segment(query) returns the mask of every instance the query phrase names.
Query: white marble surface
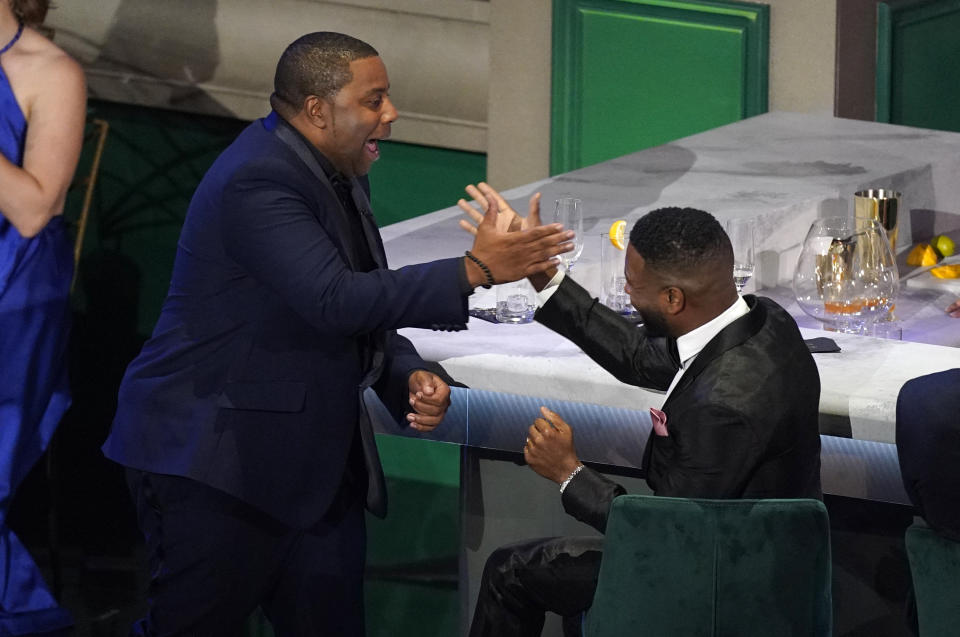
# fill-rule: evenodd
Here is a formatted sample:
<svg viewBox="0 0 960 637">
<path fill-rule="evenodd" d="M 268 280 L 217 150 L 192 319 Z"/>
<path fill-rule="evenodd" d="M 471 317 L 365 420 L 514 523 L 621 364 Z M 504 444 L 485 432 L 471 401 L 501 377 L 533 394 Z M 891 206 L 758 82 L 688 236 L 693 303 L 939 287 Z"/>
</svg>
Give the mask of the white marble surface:
<svg viewBox="0 0 960 637">
<path fill-rule="evenodd" d="M 899 246 L 907 247 L 912 239 L 913 224 L 926 233 L 960 229 L 960 176 L 960 134 L 796 113 L 770 113 L 504 192 L 519 211 L 526 211 L 526 198 L 539 189 L 543 194 L 545 220 L 551 218 L 555 198 L 570 193 L 584 200 L 586 245 L 577 273 L 590 290 L 599 283 L 599 236 L 616 219 L 626 219 L 629 226 L 647 211 L 660 206 L 694 206 L 709 211 L 721 220 L 748 215 L 758 218 L 759 267 L 757 277 L 762 287 L 790 281 L 802 239 L 815 217 L 851 213 L 854 191 L 872 187 L 892 188 L 903 193 Z M 470 245 L 469 237 L 456 227 L 459 210 L 453 207 L 383 228 L 383 235 L 393 267 L 426 259 L 460 253 Z"/>
<path fill-rule="evenodd" d="M 933 281 L 929 275 L 912 280 L 897 301 L 897 315 L 903 322 L 905 342 L 820 332 L 793 301 L 789 285 L 801 241 L 814 218 L 834 214 L 852 214 L 853 192 L 868 187 L 893 188 L 903 193 L 899 246 L 910 246 L 913 233 L 960 232 L 960 134 L 801 114 L 770 113 L 503 193 L 521 211 L 529 194 L 540 190 L 548 207 L 543 218 L 550 219 L 553 199 L 568 192 L 585 200 L 585 250 L 572 275 L 595 294 L 599 292 L 599 236 L 614 219 L 625 218 L 629 226 L 646 211 L 663 206 L 694 206 L 710 211 L 720 220 L 740 216 L 758 217 L 759 269 L 746 289 L 775 298 L 797 317 L 806 337 L 829 335 L 841 345 L 841 354 L 816 354 L 822 382 L 821 413 L 849 417 L 855 439 L 893 443 L 896 395 L 906 379 L 960 365 L 960 344 L 960 320 L 947 318 L 942 309 L 960 294 L 960 283 Z M 663 399 L 657 393 L 620 384 L 569 343 L 538 325 L 495 325 L 472 318 L 469 330 L 453 334 L 404 329 L 425 358 L 441 361 L 455 377 L 476 388 L 636 409 L 658 405 Z M 470 246 L 471 238 L 457 227 L 460 210 L 453 207 L 383 228 L 383 236 L 391 267 L 460 254 Z M 471 307 L 492 307 L 492 290 L 472 296 Z"/>
</svg>

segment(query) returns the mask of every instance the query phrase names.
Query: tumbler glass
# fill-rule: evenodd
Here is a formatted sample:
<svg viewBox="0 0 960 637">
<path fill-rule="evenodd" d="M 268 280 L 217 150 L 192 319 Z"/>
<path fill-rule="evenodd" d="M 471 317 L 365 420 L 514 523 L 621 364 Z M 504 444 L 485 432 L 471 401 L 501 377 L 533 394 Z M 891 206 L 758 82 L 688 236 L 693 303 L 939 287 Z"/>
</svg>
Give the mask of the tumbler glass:
<svg viewBox="0 0 960 637">
<path fill-rule="evenodd" d="M 625 290 L 626 279 L 625 274 L 625 260 L 626 250 L 619 249 L 611 242 L 608 232 L 600 235 L 601 243 L 601 300 L 606 306 L 623 315 L 633 315 L 635 311 Z"/>
<path fill-rule="evenodd" d="M 497 322 L 517 324 L 530 323 L 536 310 L 536 292 L 530 283 L 525 278 L 511 283 L 500 284 L 496 286 L 496 309 L 495 314 Z"/>
</svg>

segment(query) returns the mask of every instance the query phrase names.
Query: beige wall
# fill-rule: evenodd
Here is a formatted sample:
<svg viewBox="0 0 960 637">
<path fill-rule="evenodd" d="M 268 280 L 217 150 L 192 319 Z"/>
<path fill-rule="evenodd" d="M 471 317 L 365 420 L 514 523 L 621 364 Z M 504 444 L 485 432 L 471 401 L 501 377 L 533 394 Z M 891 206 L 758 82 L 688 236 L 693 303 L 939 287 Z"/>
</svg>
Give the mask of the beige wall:
<svg viewBox="0 0 960 637">
<path fill-rule="evenodd" d="M 489 88 L 487 169 L 488 179 L 495 188 L 507 188 L 541 179 L 549 174 L 551 96 L 551 36 L 552 9 L 550 0 L 491 0 L 490 83 Z"/>
<path fill-rule="evenodd" d="M 770 7 L 769 110 L 775 111 L 815 112 L 832 115 L 834 109 L 834 78 L 836 42 L 836 3 L 842 0 L 766 0 Z"/>
<path fill-rule="evenodd" d="M 98 0 L 94 1 L 58 2 L 47 21 L 56 31 L 56 41 L 85 65 L 91 96 L 115 101 L 249 119 L 265 115 L 276 61 L 286 45 L 304 33 L 324 30 L 345 32 L 372 43 L 382 54 L 393 82 L 391 91 L 402 117 L 394 127 L 394 140 L 477 151 L 486 151 L 489 53 L 489 2 L 480 0 Z"/>
</svg>

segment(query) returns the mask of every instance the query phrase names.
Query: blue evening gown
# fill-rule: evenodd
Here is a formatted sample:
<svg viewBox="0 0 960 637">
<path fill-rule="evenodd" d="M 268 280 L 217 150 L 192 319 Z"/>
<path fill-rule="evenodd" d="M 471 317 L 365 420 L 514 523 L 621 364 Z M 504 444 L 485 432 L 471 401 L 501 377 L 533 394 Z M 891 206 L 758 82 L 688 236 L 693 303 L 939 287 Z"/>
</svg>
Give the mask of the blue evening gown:
<svg viewBox="0 0 960 637">
<path fill-rule="evenodd" d="M 59 606 L 46 586 L 38 568 L 19 539 L 7 526 L 7 517 L 13 496 L 18 486 L 43 453 L 70 402 L 66 358 L 69 323 L 68 297 L 73 268 L 71 248 L 62 217 L 56 217 L 34 238 L 24 239 L 5 217 L 0 216 L 0 635 L 20 635 L 50 632 L 70 625 L 72 621 L 68 612 Z M 2 66 L 0 56 L 0 152 L 13 163 L 21 165 L 27 125 Z"/>
</svg>

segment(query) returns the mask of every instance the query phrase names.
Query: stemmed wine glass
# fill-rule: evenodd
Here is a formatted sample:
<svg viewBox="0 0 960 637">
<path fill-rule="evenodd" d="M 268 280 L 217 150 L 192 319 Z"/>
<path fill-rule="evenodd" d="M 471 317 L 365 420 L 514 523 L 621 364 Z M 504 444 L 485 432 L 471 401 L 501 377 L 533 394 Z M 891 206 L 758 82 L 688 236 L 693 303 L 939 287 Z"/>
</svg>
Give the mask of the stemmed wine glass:
<svg viewBox="0 0 960 637">
<path fill-rule="evenodd" d="M 563 196 L 556 200 L 554 222 L 561 223 L 566 229 L 573 230 L 575 234 L 573 239 L 574 249 L 570 252 L 560 255 L 561 263 L 566 270 L 570 271 L 582 253 L 584 245 L 583 238 L 583 219 L 582 200 L 571 196 Z"/>
<path fill-rule="evenodd" d="M 735 218 L 726 221 L 726 231 L 733 247 L 734 259 L 733 277 L 738 293 L 741 293 L 745 285 L 754 274 L 755 266 L 755 218 Z"/>
<path fill-rule="evenodd" d="M 899 275 L 886 233 L 877 221 L 857 219 L 856 225 L 849 219 L 837 217 L 817 219 L 812 225 L 804 241 L 793 279 L 794 294 L 802 310 L 825 325 L 827 329 L 850 333 L 864 334 L 873 322 L 886 315 L 892 306 L 899 287 Z"/>
</svg>

